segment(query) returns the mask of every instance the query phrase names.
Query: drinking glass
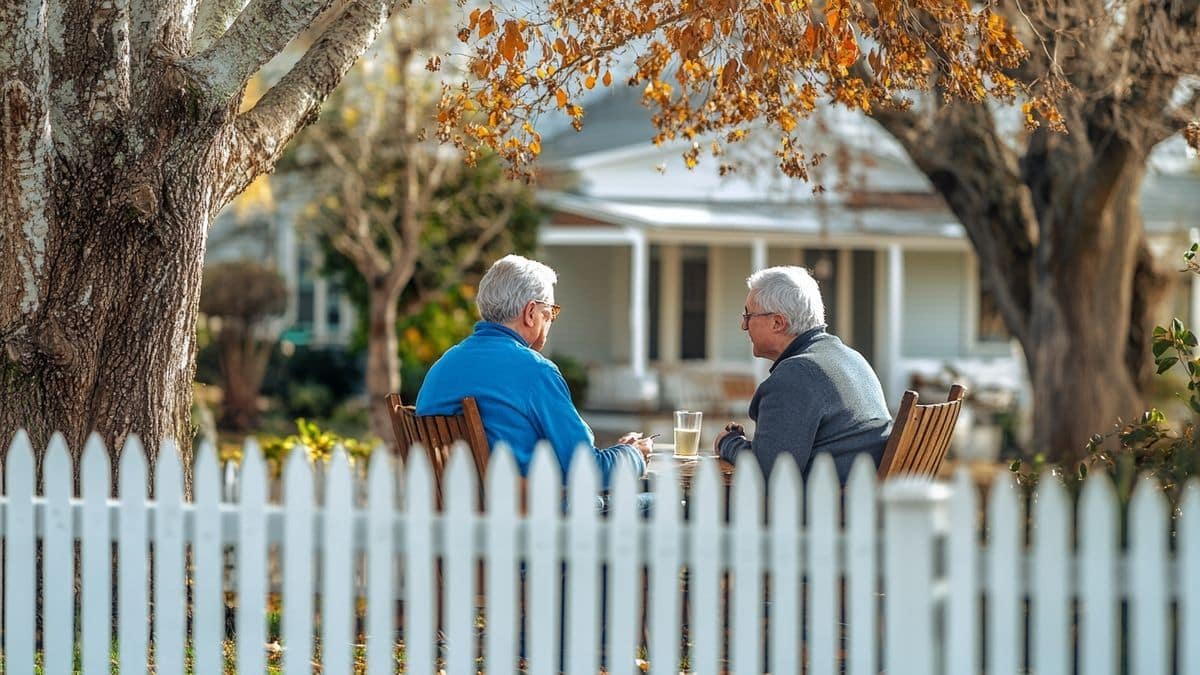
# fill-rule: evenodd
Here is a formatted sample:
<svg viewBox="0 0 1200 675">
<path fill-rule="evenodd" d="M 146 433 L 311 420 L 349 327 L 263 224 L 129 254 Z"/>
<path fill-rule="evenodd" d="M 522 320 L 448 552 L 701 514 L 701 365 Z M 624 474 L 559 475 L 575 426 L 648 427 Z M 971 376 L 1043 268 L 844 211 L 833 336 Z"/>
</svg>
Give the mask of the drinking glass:
<svg viewBox="0 0 1200 675">
<path fill-rule="evenodd" d="M 702 417 L 702 412 L 678 410 L 674 412 L 674 433 L 675 455 L 680 456 L 693 457 L 698 455 L 698 449 Z"/>
</svg>

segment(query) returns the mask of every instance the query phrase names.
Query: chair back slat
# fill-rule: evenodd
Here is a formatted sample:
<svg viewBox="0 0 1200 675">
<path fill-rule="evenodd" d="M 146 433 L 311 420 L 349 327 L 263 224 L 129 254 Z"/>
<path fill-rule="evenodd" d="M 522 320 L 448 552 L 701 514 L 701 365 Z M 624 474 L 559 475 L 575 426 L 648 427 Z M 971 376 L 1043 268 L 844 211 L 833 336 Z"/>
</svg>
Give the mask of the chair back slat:
<svg viewBox="0 0 1200 675">
<path fill-rule="evenodd" d="M 878 476 L 880 480 L 899 475 L 935 476 L 949 448 L 966 390 L 963 386 L 956 384 L 951 387 L 947 402 L 922 405 L 918 403 L 918 394 L 912 390 L 905 392 L 880 464 Z"/>
<path fill-rule="evenodd" d="M 397 452 L 403 460 L 407 460 L 408 450 L 417 442 L 423 446 L 435 479 L 435 497 L 439 509 L 443 508 L 442 476 L 449 461 L 451 448 L 456 441 L 463 440 L 469 445 L 479 479 L 477 484 L 482 492 L 488 457 L 490 451 L 477 403 L 473 397 L 464 398 L 462 402 L 463 411 L 456 415 L 439 415 L 417 416 L 413 406 L 404 405 L 398 394 L 389 394 L 386 398 L 396 445 Z"/>
</svg>

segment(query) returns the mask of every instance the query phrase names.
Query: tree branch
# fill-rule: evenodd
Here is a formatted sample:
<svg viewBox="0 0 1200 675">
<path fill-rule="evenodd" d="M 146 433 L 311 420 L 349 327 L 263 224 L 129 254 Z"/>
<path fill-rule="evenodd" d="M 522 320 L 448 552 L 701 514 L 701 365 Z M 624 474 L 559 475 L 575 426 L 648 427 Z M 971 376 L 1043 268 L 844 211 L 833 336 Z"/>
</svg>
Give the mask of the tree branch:
<svg viewBox="0 0 1200 675">
<path fill-rule="evenodd" d="M 194 25 L 191 30 L 191 53 L 200 53 L 207 49 L 221 36 L 226 32 L 236 17 L 240 14 L 249 0 L 201 0 L 196 10 Z"/>
<path fill-rule="evenodd" d="M 225 33 L 208 48 L 183 62 L 185 69 L 199 76 L 206 83 L 208 92 L 220 107 L 234 97 L 257 71 L 278 53 L 332 4 L 332 0 L 251 0 Z"/>
<path fill-rule="evenodd" d="M 348 5 L 289 72 L 261 98 L 254 108 L 240 115 L 235 124 L 239 148 L 236 165 L 229 175 L 222 205 L 243 189 L 257 176 L 272 169 L 286 146 L 299 131 L 315 119 L 321 104 L 361 54 L 366 50 L 388 18 L 398 0 L 356 0 Z"/>
</svg>

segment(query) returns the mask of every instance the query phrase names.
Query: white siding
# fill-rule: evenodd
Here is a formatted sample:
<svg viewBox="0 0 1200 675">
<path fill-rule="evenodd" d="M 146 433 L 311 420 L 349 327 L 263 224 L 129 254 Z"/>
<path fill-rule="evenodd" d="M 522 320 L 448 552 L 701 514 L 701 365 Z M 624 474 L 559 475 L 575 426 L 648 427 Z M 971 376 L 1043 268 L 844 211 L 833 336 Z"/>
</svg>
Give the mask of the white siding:
<svg viewBox="0 0 1200 675">
<path fill-rule="evenodd" d="M 913 252 L 904 253 L 903 335 L 902 354 L 907 357 L 929 357 L 946 358 L 964 355 L 964 322 L 968 320 L 966 297 L 966 265 L 963 252 Z"/>
<path fill-rule="evenodd" d="M 799 247 L 785 247 L 771 246 L 768 251 L 768 266 L 799 265 L 803 265 L 803 249 Z"/>
<path fill-rule="evenodd" d="M 555 291 L 556 303 L 563 307 L 562 315 L 553 326 L 545 354 L 565 353 L 587 363 L 612 363 L 617 357 L 615 350 L 628 354 L 628 338 L 621 341 L 613 340 L 614 326 L 627 326 L 628 315 L 613 312 L 615 308 L 628 306 L 628 251 L 626 247 L 608 246 L 547 246 L 539 259 L 557 271 L 559 279 Z M 622 268 L 624 276 L 619 277 L 615 268 Z M 621 287 L 615 287 L 617 280 L 623 278 Z"/>
<path fill-rule="evenodd" d="M 747 291 L 745 279 L 751 272 L 751 249 L 747 247 L 712 247 L 710 264 L 716 264 L 718 282 L 709 290 L 713 301 L 710 311 L 712 318 L 709 324 L 714 330 L 711 359 L 719 361 L 747 361 L 753 357 L 749 340 L 740 327 L 740 315 L 744 307 Z"/>
</svg>

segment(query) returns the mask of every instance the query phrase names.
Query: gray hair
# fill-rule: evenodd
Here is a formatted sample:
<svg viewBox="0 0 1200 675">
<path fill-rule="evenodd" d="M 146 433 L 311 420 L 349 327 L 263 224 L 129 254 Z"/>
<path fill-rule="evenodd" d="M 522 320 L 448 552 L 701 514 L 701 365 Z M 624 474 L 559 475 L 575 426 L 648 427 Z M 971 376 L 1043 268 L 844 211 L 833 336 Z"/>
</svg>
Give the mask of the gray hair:
<svg viewBox="0 0 1200 675">
<path fill-rule="evenodd" d="M 805 268 L 796 266 L 777 266 L 758 271 L 747 278 L 747 285 L 753 292 L 761 311 L 781 314 L 788 320 L 788 333 L 794 335 L 825 325 L 825 308 L 817 282 Z"/>
<path fill-rule="evenodd" d="M 512 253 L 495 262 L 482 278 L 477 289 L 476 303 L 482 318 L 486 321 L 497 323 L 508 323 L 517 318 L 527 303 L 533 300 L 550 303 L 553 298 L 553 287 L 557 280 L 556 271 L 541 263 Z"/>
</svg>

